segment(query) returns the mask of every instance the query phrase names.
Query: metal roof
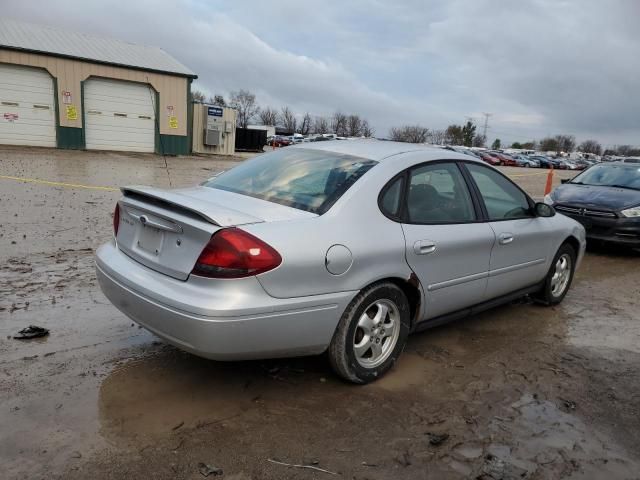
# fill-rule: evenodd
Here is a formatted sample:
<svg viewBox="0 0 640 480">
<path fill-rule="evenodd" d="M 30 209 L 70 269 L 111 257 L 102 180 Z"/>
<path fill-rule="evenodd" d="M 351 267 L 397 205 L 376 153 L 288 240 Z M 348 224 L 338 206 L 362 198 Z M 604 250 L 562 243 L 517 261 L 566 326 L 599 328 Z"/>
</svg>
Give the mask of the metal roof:
<svg viewBox="0 0 640 480">
<path fill-rule="evenodd" d="M 109 38 L 99 37 L 93 35 L 54 28 L 47 26 L 25 23 L 5 18 L 0 18 L 0 48 L 5 48 L 45 54 L 145 70 L 182 75 L 196 78 L 195 73 L 179 62 L 166 52 L 158 47 L 146 46 Z"/>
</svg>

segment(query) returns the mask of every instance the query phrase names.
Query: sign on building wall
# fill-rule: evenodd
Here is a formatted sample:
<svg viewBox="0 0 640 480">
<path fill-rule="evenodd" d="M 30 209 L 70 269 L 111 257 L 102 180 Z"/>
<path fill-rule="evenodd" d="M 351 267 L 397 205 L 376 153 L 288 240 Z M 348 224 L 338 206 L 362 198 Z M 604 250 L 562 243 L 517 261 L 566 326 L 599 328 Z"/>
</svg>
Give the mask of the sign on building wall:
<svg viewBox="0 0 640 480">
<path fill-rule="evenodd" d="M 222 117 L 223 115 L 223 108 L 221 107 L 213 106 L 209 106 L 207 109 L 207 115 L 210 116 Z"/>
<path fill-rule="evenodd" d="M 72 96 L 70 91 L 63 91 L 62 93 L 63 99 L 63 103 L 66 104 L 71 104 L 72 102 Z"/>
<path fill-rule="evenodd" d="M 77 120 L 78 117 L 77 114 L 76 106 L 71 104 L 72 105 L 66 105 L 66 114 L 67 120 Z"/>
<path fill-rule="evenodd" d="M 178 121 L 176 116 L 170 116 L 169 119 L 169 128 L 173 129 L 177 129 L 178 127 Z"/>
</svg>

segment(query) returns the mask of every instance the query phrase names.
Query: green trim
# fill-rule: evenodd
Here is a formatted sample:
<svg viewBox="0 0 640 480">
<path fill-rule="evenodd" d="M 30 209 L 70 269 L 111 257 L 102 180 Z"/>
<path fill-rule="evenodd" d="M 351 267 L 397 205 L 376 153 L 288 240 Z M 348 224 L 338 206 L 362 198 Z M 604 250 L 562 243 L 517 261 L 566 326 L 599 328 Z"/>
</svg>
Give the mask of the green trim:
<svg viewBox="0 0 640 480">
<path fill-rule="evenodd" d="M 58 126 L 57 131 L 57 144 L 58 148 L 80 150 L 85 149 L 84 132 L 83 128 L 67 127 Z"/>
<path fill-rule="evenodd" d="M 57 78 L 53 77 L 54 91 L 54 100 L 56 120 L 56 143 L 58 148 L 80 150 L 85 149 L 84 124 L 84 114 L 82 114 L 82 128 L 70 127 L 65 127 L 60 125 L 60 111 L 58 99 L 58 85 Z M 84 100 L 83 95 L 83 84 L 81 81 L 81 106 Z"/>
<path fill-rule="evenodd" d="M 156 117 L 155 126 L 155 153 L 162 154 L 162 147 L 161 149 L 162 143 L 160 137 L 160 123 L 159 92 L 153 89 L 155 96 L 155 119 Z"/>
<path fill-rule="evenodd" d="M 193 138 L 193 134 L 192 130 L 193 126 L 193 106 L 191 89 L 192 79 L 188 79 L 187 82 L 187 127 L 188 149 L 188 153 L 192 153 Z"/>
<path fill-rule="evenodd" d="M 161 154 L 174 155 L 188 155 L 190 151 L 189 146 L 189 136 L 170 135 L 166 135 L 162 134 L 160 136 L 162 148 L 163 151 L 157 152 Z"/>
<path fill-rule="evenodd" d="M 186 78 L 196 79 L 199 77 L 195 74 L 191 74 L 167 71 L 124 64 L 121 63 L 104 61 L 77 56 L 49 52 L 33 49 L 9 46 L 2 45 L 0 48 L 3 49 L 29 53 L 33 53 L 45 56 L 52 57 L 69 59 L 91 63 L 112 66 L 129 69 L 174 76 Z"/>
<path fill-rule="evenodd" d="M 56 139 L 56 144 L 59 148 L 60 144 L 60 136 L 61 136 L 59 131 L 60 127 L 59 107 L 58 98 L 58 86 L 57 77 L 52 77 L 53 81 L 54 95 L 54 103 L 55 117 Z M 49 73 L 46 69 L 47 73 Z"/>
<path fill-rule="evenodd" d="M 82 130 L 85 131 L 86 127 L 85 122 L 84 95 L 85 80 L 81 80 L 83 81 L 80 81 L 81 93 L 80 100 L 81 98 L 81 103 L 80 107 L 81 115 Z"/>
</svg>

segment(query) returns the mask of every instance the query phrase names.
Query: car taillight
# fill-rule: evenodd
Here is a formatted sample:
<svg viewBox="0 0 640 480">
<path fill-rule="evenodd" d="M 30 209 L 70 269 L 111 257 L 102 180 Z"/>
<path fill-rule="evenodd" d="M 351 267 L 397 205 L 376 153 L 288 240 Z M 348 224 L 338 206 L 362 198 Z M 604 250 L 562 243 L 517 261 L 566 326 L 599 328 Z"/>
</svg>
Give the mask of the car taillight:
<svg viewBox="0 0 640 480">
<path fill-rule="evenodd" d="M 119 204 L 116 204 L 114 211 L 113 220 L 113 222 L 114 236 L 118 237 L 117 236 L 119 227 L 120 219 L 120 213 Z"/>
<path fill-rule="evenodd" d="M 245 231 L 237 228 L 226 228 L 215 233 L 200 255 L 192 272 L 193 274 L 212 278 L 241 278 L 256 275 L 273 269 L 280 265 L 282 259 L 278 252 L 266 243 Z"/>
</svg>

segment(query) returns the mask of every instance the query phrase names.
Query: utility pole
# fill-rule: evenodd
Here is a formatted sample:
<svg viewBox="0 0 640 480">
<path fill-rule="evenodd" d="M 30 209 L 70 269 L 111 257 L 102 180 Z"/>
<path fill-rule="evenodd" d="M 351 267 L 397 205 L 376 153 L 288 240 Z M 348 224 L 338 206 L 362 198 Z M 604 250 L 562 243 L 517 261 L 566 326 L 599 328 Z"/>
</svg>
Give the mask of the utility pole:
<svg viewBox="0 0 640 480">
<path fill-rule="evenodd" d="M 487 137 L 488 121 L 488 120 L 491 115 L 492 117 L 492 114 L 490 113 L 484 113 L 482 114 L 486 117 L 485 118 L 483 129 L 483 135 L 486 141 Z"/>
</svg>

